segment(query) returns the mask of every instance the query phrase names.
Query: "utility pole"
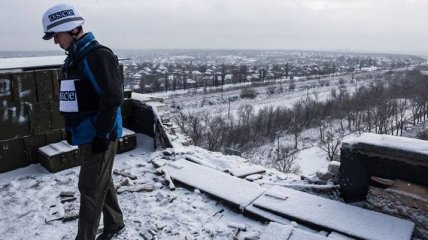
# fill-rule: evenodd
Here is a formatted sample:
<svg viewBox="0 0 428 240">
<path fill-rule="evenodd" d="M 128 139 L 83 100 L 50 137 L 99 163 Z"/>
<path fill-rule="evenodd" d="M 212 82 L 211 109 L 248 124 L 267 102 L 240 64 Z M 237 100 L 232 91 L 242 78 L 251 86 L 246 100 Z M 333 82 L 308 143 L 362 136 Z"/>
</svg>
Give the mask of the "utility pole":
<svg viewBox="0 0 428 240">
<path fill-rule="evenodd" d="M 230 120 L 230 110 L 231 104 L 231 100 L 232 99 L 228 98 L 228 117 Z"/>
<path fill-rule="evenodd" d="M 280 136 L 278 133 L 277 138 L 277 146 L 278 144 L 277 149 L 277 161 L 281 160 L 280 159 L 280 144 L 279 140 Z"/>
</svg>

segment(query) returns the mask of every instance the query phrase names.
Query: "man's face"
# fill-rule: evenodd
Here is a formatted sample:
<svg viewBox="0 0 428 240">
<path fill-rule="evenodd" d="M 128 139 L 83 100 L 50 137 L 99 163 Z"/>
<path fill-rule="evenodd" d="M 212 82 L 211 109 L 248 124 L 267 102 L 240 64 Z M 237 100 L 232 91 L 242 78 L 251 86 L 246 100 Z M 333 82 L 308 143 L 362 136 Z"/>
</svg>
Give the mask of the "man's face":
<svg viewBox="0 0 428 240">
<path fill-rule="evenodd" d="M 69 48 L 73 41 L 73 39 L 69 33 L 63 32 L 57 32 L 59 33 L 55 33 L 54 38 L 54 43 L 59 45 L 62 49 L 66 50 Z"/>
</svg>

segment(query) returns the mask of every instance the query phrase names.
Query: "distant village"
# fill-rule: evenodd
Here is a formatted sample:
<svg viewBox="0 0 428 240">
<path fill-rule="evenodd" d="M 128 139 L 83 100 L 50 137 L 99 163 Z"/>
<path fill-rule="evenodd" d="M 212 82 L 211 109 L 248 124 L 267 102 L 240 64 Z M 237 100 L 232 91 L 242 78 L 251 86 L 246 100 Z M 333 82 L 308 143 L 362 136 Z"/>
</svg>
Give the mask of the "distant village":
<svg viewBox="0 0 428 240">
<path fill-rule="evenodd" d="M 139 54 L 134 52 L 130 54 L 122 53 L 128 60 L 123 61 L 124 65 L 125 85 L 136 92 L 145 93 L 194 89 L 212 87 L 221 87 L 226 84 L 247 84 L 267 83 L 280 80 L 292 82 L 301 79 L 321 79 L 326 76 L 385 70 L 385 71 L 408 67 L 426 62 L 423 58 L 405 55 L 371 54 L 317 52 L 261 51 L 252 50 L 242 51 L 233 50 L 213 51 L 182 50 L 158 51 L 153 50 Z"/>
</svg>

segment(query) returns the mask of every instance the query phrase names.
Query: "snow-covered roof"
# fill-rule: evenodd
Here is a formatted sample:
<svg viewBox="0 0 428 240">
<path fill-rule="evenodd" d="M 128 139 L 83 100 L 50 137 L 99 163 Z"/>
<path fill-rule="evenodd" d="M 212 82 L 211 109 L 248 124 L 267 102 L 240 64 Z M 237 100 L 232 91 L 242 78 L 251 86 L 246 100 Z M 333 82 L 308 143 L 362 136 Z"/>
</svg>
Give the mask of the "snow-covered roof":
<svg viewBox="0 0 428 240">
<path fill-rule="evenodd" d="M 133 75 L 133 79 L 134 78 L 138 79 L 141 78 L 142 74 L 138 73 L 137 73 Z"/>
</svg>

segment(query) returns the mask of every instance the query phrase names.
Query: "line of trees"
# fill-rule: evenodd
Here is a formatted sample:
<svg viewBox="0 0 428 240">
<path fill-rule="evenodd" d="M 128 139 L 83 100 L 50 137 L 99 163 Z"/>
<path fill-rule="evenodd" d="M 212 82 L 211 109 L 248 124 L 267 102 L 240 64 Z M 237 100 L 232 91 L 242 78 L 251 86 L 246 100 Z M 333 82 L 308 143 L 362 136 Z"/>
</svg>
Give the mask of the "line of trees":
<svg viewBox="0 0 428 240">
<path fill-rule="evenodd" d="M 428 76 L 422 75 L 418 70 L 405 73 L 390 74 L 388 82 L 377 82 L 370 85 L 357 88 L 354 94 L 350 94 L 347 89 L 343 86 L 336 90 L 332 90 L 330 98 L 326 101 L 321 102 L 309 96 L 305 99 L 298 102 L 291 108 L 279 107 L 265 107 L 256 112 L 252 105 L 244 105 L 240 106 L 235 116 L 229 116 L 223 112 L 213 113 L 208 112 L 194 113 L 187 113 L 181 112 L 175 117 L 175 121 L 182 131 L 193 139 L 194 144 L 215 151 L 221 151 L 228 146 L 245 151 L 250 148 L 262 145 L 268 141 L 273 142 L 279 134 L 287 134 L 292 136 L 294 140 L 292 145 L 294 149 L 298 148 L 299 137 L 304 129 L 311 128 L 320 128 L 320 142 L 325 144 L 331 139 L 335 140 L 337 145 L 337 140 L 329 129 L 325 127 L 326 120 L 338 122 L 340 134 L 347 132 L 372 132 L 383 134 L 401 135 L 405 122 L 409 120 L 414 124 L 424 121 L 428 114 L 428 95 L 420 89 L 428 89 Z M 333 153 L 328 152 L 329 158 L 333 160 Z M 337 146 L 333 151 L 337 152 Z"/>
</svg>

